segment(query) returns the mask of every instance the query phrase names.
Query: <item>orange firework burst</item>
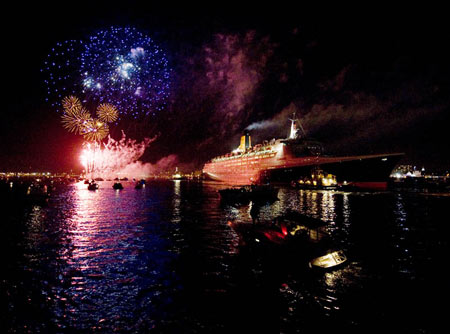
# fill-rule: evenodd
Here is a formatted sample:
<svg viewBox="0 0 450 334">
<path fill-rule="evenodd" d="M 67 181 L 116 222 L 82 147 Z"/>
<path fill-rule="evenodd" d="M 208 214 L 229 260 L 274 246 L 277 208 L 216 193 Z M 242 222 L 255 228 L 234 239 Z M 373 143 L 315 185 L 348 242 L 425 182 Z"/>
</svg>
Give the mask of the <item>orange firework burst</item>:
<svg viewBox="0 0 450 334">
<path fill-rule="evenodd" d="M 81 112 L 82 108 L 83 109 L 82 105 L 80 101 L 77 97 L 73 96 L 68 96 L 63 99 L 62 103 L 64 110 L 65 113 L 69 115 L 74 115 L 74 116 Z"/>
<path fill-rule="evenodd" d="M 93 119 L 88 111 L 81 107 L 79 110 L 72 109 L 68 112 L 65 111 L 61 117 L 63 125 L 69 132 L 73 132 L 77 134 L 82 134 L 84 127 Z"/>
<path fill-rule="evenodd" d="M 97 114 L 99 119 L 104 122 L 108 123 L 111 122 L 115 122 L 118 118 L 118 112 L 117 108 L 113 105 L 112 104 L 104 103 L 105 104 L 100 104 L 100 105 L 97 110 Z"/>
<path fill-rule="evenodd" d="M 87 123 L 83 128 L 81 133 L 87 141 L 100 141 L 106 137 L 109 133 L 109 128 L 107 124 L 98 119 L 92 119 L 87 122 Z"/>
<path fill-rule="evenodd" d="M 74 96 L 69 96 L 64 98 L 62 102 L 63 108 L 63 114 L 61 118 L 63 125 L 69 132 L 73 132 L 77 134 L 83 135 L 86 140 L 91 141 L 100 141 L 106 137 L 109 133 L 109 128 L 107 123 L 116 121 L 118 117 L 118 111 L 115 106 L 106 103 L 99 106 L 97 110 L 98 119 L 92 118 L 91 114 L 83 107 L 79 99 Z"/>
</svg>

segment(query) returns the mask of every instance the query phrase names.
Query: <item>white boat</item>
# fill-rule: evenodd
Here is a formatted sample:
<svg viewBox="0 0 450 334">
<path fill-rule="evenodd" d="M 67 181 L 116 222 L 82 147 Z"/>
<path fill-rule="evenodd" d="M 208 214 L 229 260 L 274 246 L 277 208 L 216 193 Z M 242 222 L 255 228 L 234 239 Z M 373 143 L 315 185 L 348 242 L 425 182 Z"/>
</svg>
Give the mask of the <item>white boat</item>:
<svg viewBox="0 0 450 334">
<path fill-rule="evenodd" d="M 339 251 L 333 251 L 325 255 L 315 258 L 309 262 L 309 267 L 312 268 L 314 267 L 326 269 L 334 267 L 342 264 L 347 261 L 347 258 L 342 250 L 337 250 Z"/>
</svg>

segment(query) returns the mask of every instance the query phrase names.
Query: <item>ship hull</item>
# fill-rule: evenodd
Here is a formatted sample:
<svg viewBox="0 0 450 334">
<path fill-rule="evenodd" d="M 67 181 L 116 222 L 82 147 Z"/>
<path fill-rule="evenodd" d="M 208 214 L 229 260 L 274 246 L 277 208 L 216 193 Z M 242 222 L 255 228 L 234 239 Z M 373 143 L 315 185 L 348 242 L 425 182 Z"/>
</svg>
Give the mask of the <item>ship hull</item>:
<svg viewBox="0 0 450 334">
<path fill-rule="evenodd" d="M 404 154 L 385 154 L 343 157 L 291 157 L 280 154 L 266 159 L 253 159 L 249 157 L 220 162 L 211 162 L 206 164 L 203 170 L 206 176 L 211 179 L 235 185 L 237 184 L 242 185 L 266 182 L 287 182 L 296 181 L 305 176 L 310 176 L 313 168 L 319 167 L 326 173 L 335 175 L 339 184 L 349 184 L 361 188 L 382 189 L 386 188 L 390 173 L 403 155 Z"/>
</svg>

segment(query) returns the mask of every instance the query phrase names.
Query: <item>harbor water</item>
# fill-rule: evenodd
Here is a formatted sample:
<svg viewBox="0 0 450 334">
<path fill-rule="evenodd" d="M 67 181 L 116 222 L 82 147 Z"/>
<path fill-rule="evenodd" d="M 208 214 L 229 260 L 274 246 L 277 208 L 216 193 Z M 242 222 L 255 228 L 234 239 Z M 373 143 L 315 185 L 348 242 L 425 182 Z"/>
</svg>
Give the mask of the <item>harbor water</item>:
<svg viewBox="0 0 450 334">
<path fill-rule="evenodd" d="M 342 330 L 353 333 L 382 332 L 411 333 L 436 333 L 445 324 L 449 299 L 447 270 L 450 194 L 412 191 L 346 192 L 327 190 L 302 190 L 280 186 L 277 201 L 259 207 L 259 220 L 269 220 L 290 210 L 327 222 L 327 230 L 349 259 L 345 265 L 332 271 L 311 271 L 293 256 L 267 261 L 246 251 L 239 243 L 239 238 L 228 222 L 252 225 L 251 204 L 234 206 L 221 202 L 218 190 L 226 187 L 218 183 L 178 181 L 151 181 L 142 189 L 134 189 L 134 183 L 123 182 L 124 190 L 114 190 L 110 181 L 99 182 L 100 189 L 90 192 L 82 181 L 59 187 L 51 194 L 48 204 L 3 202 L 0 240 L 2 247 L 2 268 L 0 280 L 1 320 L 2 333 L 318 333 Z"/>
</svg>

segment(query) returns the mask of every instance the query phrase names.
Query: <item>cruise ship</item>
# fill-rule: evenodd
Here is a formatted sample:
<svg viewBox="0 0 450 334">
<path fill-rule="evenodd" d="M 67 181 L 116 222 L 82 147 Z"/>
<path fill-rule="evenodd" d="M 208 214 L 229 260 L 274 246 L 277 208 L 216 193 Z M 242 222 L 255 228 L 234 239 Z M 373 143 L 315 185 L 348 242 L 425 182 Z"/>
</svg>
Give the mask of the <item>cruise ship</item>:
<svg viewBox="0 0 450 334">
<path fill-rule="evenodd" d="M 335 176 L 338 184 L 371 189 L 387 189 L 388 176 L 405 153 L 378 154 L 351 156 L 332 156 L 324 154 L 324 150 L 322 144 L 306 137 L 304 130 L 294 115 L 292 119 L 289 136 L 285 139 L 274 139 L 252 146 L 249 132 L 242 136 L 239 147 L 230 153 L 214 158 L 204 165 L 203 172 L 207 178 L 233 185 L 242 185 L 283 182 L 295 182 L 301 178 L 309 175 L 319 168 L 325 172 Z"/>
</svg>

